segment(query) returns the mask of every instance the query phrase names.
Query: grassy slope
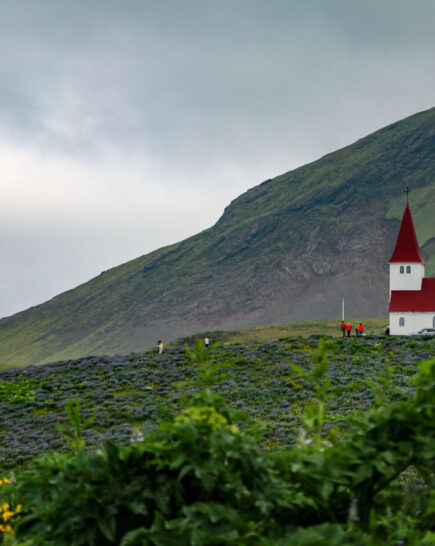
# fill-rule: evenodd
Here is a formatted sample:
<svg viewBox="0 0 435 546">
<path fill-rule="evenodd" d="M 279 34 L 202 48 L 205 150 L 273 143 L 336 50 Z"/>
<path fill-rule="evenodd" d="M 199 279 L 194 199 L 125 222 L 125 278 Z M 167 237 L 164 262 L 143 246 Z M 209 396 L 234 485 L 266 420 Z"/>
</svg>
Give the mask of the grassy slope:
<svg viewBox="0 0 435 546">
<path fill-rule="evenodd" d="M 266 182 L 250 190 L 231 203 L 215 226 L 182 242 L 161 249 L 103 273 L 98 277 L 41 305 L 0 321 L 0 362 L 26 364 L 72 357 L 95 352 L 123 352 L 145 348 L 161 337 L 168 339 L 203 329 L 227 329 L 242 325 L 289 321 L 296 318 L 287 316 L 288 302 L 303 303 L 312 291 L 311 281 L 318 291 L 316 300 L 307 300 L 304 310 L 312 309 L 312 316 L 326 315 L 330 302 L 322 302 L 319 295 L 328 291 L 331 279 L 355 275 L 366 270 L 369 258 L 383 265 L 363 280 L 364 292 L 354 281 L 350 282 L 350 297 L 359 290 L 359 299 L 355 307 L 363 315 L 381 316 L 378 305 L 386 279 L 383 264 L 390 249 L 385 241 L 391 224 L 393 233 L 398 227 L 390 221 L 399 215 L 391 203 L 400 196 L 405 185 L 409 182 L 420 205 L 416 220 L 417 232 L 423 236 L 430 270 L 435 258 L 435 233 L 427 223 L 428 214 L 435 205 L 433 166 L 435 154 L 435 108 L 392 125 L 322 159 Z M 362 234 L 367 248 L 362 250 L 357 247 Z M 283 294 L 289 298 L 279 308 Z M 301 313 L 296 304 L 294 314 Z"/>
<path fill-rule="evenodd" d="M 286 337 L 306 337 L 316 335 L 325 335 L 333 337 L 341 337 L 342 333 L 339 326 L 340 322 L 334 319 L 327 320 L 309 321 L 303 321 L 285 324 L 257 326 L 243 329 L 225 331 L 207 332 L 199 333 L 195 335 L 176 340 L 169 345 L 172 346 L 184 346 L 185 343 L 192 344 L 195 337 L 204 338 L 206 334 L 213 343 L 217 341 L 227 344 L 240 343 L 245 344 L 260 343 L 279 340 Z M 359 319 L 346 319 L 346 321 L 354 325 L 358 322 L 362 322 L 364 326 L 366 334 L 383 334 L 388 324 L 388 318 L 370 319 Z"/>
</svg>

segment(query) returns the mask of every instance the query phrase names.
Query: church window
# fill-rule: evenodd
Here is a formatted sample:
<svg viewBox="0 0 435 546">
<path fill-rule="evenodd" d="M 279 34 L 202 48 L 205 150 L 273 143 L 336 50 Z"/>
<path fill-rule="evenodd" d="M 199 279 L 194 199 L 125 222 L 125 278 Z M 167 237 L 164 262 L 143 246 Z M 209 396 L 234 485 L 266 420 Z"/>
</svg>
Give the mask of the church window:
<svg viewBox="0 0 435 546">
<path fill-rule="evenodd" d="M 409 274 L 411 273 L 411 266 L 408 265 L 406 268 L 406 273 Z"/>
<path fill-rule="evenodd" d="M 405 325 L 405 319 L 404 317 L 400 317 L 399 320 L 399 325 L 400 327 L 404 327 Z"/>
<path fill-rule="evenodd" d="M 400 266 L 400 274 L 403 274 L 405 271 L 404 266 Z"/>
</svg>

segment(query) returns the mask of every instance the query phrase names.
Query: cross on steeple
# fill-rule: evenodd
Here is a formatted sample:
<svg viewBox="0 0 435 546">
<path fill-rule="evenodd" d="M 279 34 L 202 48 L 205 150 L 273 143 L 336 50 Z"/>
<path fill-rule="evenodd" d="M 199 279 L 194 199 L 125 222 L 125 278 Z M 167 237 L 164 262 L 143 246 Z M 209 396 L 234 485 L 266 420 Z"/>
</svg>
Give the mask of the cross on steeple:
<svg viewBox="0 0 435 546">
<path fill-rule="evenodd" d="M 407 195 L 407 202 L 408 204 L 409 194 L 411 191 L 408 185 L 407 185 L 405 190 L 403 190 Z"/>
</svg>

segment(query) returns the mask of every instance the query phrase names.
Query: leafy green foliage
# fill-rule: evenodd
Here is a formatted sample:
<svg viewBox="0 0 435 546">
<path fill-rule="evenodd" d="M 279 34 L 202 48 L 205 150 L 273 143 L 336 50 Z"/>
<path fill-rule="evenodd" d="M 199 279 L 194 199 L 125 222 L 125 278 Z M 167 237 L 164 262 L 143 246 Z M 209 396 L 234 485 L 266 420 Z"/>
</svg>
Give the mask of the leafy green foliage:
<svg viewBox="0 0 435 546">
<path fill-rule="evenodd" d="M 221 380 L 226 377 L 222 372 L 222 366 L 219 366 L 213 362 L 212 357 L 213 353 L 219 345 L 218 341 L 211 346 L 206 348 L 199 338 L 194 339 L 194 348 L 192 351 L 186 343 L 185 347 L 186 353 L 197 366 L 200 381 L 191 381 L 186 384 L 199 385 L 208 389 L 219 380 Z"/>
<path fill-rule="evenodd" d="M 24 403 L 29 401 L 33 401 L 35 398 L 36 380 L 22 380 L 17 382 L 6 382 L 0 381 L 0 401 L 5 399 L 9 403 L 15 404 Z"/>
<path fill-rule="evenodd" d="M 407 544 L 429 544 L 434 534 L 435 496 L 428 494 L 435 470 L 435 359 L 421 364 L 415 393 L 398 404 L 376 407 L 352 418 L 340 442 L 315 442 L 286 449 L 261 450 L 254 441 L 241 433 L 236 423 L 238 413 L 208 388 L 184 399 L 185 407 L 177 416 L 167 415 L 158 428 L 136 444 L 122 447 L 108 441 L 99 451 L 85 450 L 82 446 L 68 454 L 49 454 L 36 460 L 19 488 L 20 501 L 24 507 L 24 516 L 18 527 L 18 538 L 49 546 L 78 545 L 206 545 L 210 544 L 295 545 L 379 545 L 405 540 Z M 317 400 L 327 402 L 329 381 L 327 343 L 321 340 L 308 371 L 295 367 L 293 373 L 314 384 Z M 205 385 L 210 379 L 210 355 L 197 346 L 190 354 L 204 371 Z M 422 480 L 422 488 L 414 492 L 414 503 L 408 500 L 410 488 L 404 487 L 403 475 L 407 472 Z M 70 418 L 77 428 L 78 406 L 69 406 Z M 311 425 L 320 438 L 318 426 L 323 414 L 314 414 Z"/>
<path fill-rule="evenodd" d="M 90 417 L 82 421 L 80 414 L 80 401 L 77 399 L 72 399 L 67 403 L 65 407 L 69 420 L 69 426 L 61 425 L 57 425 L 57 429 L 64 435 L 71 449 L 76 453 L 86 445 L 83 438 L 83 431 L 90 429 L 95 421 L 96 412 Z"/>
<path fill-rule="evenodd" d="M 6 476 L 0 477 L 0 544 L 9 545 L 15 544 L 14 537 L 14 529 L 20 518 L 21 506 L 16 500 L 15 476 L 12 473 L 12 476 Z"/>
<path fill-rule="evenodd" d="M 386 357 L 383 364 L 384 364 L 382 372 L 379 375 L 376 382 L 372 381 L 369 384 L 373 391 L 375 398 L 375 403 L 378 407 L 385 403 L 388 399 L 388 395 L 392 389 L 392 376 L 394 372 L 394 367 L 391 367 L 387 358 Z"/>
<path fill-rule="evenodd" d="M 42 537 L 46 544 L 119 544 L 126 533 L 143 527 L 142 535 L 153 544 L 170 544 L 178 540 L 185 544 L 202 543 L 200 537 L 218 535 L 227 543 L 239 543 L 248 539 L 256 527 L 272 531 L 280 512 L 290 506 L 304 506 L 308 501 L 288 484 L 281 481 L 268 457 L 237 431 L 231 420 L 231 412 L 215 394 L 200 393 L 180 415 L 161 424 L 159 430 L 149 435 L 143 442 L 127 447 L 120 447 L 108 442 L 101 453 L 92 453 L 81 450 L 74 456 L 57 456 L 43 458 L 36 463 L 34 474 L 22 487 L 23 501 L 30 512 L 21 522 L 21 531 Z"/>
<path fill-rule="evenodd" d="M 322 432 L 324 423 L 325 409 L 326 404 L 331 395 L 329 392 L 331 385 L 331 379 L 328 375 L 329 362 L 327 350 L 332 346 L 326 339 L 322 338 L 319 341 L 318 349 L 311 357 L 313 362 L 309 369 L 305 370 L 300 366 L 290 363 L 291 368 L 296 375 L 310 383 L 314 394 L 312 401 L 304 405 L 304 413 L 302 417 L 302 422 L 308 431 L 312 433 L 316 448 L 320 450 L 322 442 Z M 311 438 L 307 438 L 304 433 L 302 438 L 305 444 L 311 441 Z"/>
</svg>

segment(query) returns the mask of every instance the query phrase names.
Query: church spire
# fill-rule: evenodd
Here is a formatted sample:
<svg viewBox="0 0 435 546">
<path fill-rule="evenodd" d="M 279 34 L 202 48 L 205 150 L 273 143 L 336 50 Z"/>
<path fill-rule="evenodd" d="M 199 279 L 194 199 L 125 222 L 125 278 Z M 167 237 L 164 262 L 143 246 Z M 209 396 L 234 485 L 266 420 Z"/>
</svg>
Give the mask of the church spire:
<svg viewBox="0 0 435 546">
<path fill-rule="evenodd" d="M 407 201 L 399 233 L 393 253 L 389 261 L 390 263 L 394 262 L 415 263 L 424 263 L 419 247 L 413 222 L 408 202 Z"/>
</svg>

